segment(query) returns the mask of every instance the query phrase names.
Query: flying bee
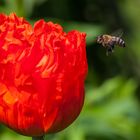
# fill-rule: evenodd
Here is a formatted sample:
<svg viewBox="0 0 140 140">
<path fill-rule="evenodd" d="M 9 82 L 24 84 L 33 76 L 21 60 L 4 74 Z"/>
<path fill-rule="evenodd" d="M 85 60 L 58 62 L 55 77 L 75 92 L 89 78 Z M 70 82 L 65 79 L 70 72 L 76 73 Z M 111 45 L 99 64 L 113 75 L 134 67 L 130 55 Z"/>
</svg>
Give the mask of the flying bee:
<svg viewBox="0 0 140 140">
<path fill-rule="evenodd" d="M 114 48 L 116 44 L 117 45 L 120 47 L 125 47 L 125 43 L 123 39 L 121 37 L 113 36 L 106 34 L 98 36 L 96 41 L 98 41 L 96 42 L 102 45 L 102 46 L 106 48 L 107 52 L 106 50 L 106 55 L 110 54 L 110 53 L 114 52 Z"/>
</svg>

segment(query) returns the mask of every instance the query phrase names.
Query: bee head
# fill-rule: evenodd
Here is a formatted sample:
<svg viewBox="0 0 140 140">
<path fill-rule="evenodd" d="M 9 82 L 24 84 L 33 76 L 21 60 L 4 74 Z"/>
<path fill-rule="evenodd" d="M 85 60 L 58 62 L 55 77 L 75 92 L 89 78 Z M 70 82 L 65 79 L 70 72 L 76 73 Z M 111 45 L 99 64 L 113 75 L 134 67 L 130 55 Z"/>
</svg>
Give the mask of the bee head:
<svg viewBox="0 0 140 140">
<path fill-rule="evenodd" d="M 98 36 L 96 40 L 98 44 L 99 43 L 102 43 L 102 39 L 103 35 L 99 35 L 101 36 Z"/>
</svg>

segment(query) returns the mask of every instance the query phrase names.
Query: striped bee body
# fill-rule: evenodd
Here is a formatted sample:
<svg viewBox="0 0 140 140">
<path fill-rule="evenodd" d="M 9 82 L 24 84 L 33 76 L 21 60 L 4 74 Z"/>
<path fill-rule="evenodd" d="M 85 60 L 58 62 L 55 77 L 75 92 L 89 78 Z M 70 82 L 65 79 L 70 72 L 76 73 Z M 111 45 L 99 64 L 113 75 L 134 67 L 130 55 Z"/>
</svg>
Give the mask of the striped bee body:
<svg viewBox="0 0 140 140">
<path fill-rule="evenodd" d="M 101 44 L 102 46 L 106 48 L 107 52 L 106 51 L 107 56 L 108 54 L 114 52 L 114 48 L 116 44 L 117 46 L 121 47 L 125 47 L 125 43 L 123 39 L 119 37 L 109 35 L 105 34 L 106 35 L 101 35 L 97 37 L 97 43 Z"/>
<path fill-rule="evenodd" d="M 125 43 L 123 39 L 119 37 L 112 36 L 112 43 L 113 41 L 114 45 L 118 45 L 120 47 L 125 47 Z"/>
</svg>

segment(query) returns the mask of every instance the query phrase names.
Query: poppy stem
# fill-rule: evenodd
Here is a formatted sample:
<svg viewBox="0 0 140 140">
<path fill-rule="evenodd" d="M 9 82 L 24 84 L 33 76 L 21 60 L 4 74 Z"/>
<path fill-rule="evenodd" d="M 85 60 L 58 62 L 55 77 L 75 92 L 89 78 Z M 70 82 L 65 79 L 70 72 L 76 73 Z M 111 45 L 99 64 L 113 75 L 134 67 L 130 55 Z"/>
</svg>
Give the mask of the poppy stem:
<svg viewBox="0 0 140 140">
<path fill-rule="evenodd" d="M 44 137 L 45 136 L 35 136 L 37 137 L 32 137 L 32 140 L 45 140 Z"/>
</svg>

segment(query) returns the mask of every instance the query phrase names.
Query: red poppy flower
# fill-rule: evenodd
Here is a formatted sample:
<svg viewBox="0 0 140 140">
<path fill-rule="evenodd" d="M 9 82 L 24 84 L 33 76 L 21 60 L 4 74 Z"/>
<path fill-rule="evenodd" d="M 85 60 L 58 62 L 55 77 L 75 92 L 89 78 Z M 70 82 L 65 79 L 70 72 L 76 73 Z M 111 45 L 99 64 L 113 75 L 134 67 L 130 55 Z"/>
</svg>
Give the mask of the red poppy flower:
<svg viewBox="0 0 140 140">
<path fill-rule="evenodd" d="M 84 97 L 84 82 L 87 71 L 87 67 L 85 45 L 85 33 L 81 33 L 77 31 L 73 31 L 65 33 L 60 25 L 49 22 L 45 22 L 44 20 L 40 20 L 36 22 L 33 28 L 29 23 L 22 18 L 17 17 L 14 13 L 9 16 L 2 14 L 0 16 L 0 122 L 6 125 L 16 131 L 24 135 L 33 136 L 38 136 L 42 135 L 46 133 L 51 133 L 59 131 L 63 129 L 72 123 L 76 118 L 79 114 L 83 105 Z"/>
</svg>

